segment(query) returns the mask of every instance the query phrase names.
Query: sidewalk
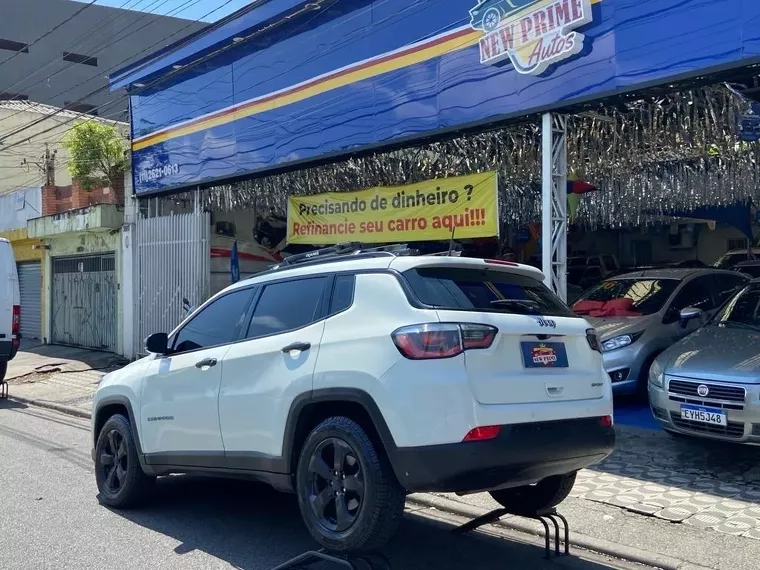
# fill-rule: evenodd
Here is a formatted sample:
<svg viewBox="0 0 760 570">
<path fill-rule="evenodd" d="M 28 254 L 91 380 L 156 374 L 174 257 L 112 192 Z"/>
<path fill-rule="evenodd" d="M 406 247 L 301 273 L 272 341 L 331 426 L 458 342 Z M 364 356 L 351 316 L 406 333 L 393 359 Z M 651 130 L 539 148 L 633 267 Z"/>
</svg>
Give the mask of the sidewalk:
<svg viewBox="0 0 760 570">
<path fill-rule="evenodd" d="M 9 396 L 29 401 L 31 400 L 90 412 L 92 397 L 101 379 L 107 372 L 118 369 L 126 363 L 124 359 L 111 353 L 61 346 L 45 345 L 22 342 L 21 349 L 17 355 L 9 364 L 6 379 L 9 385 Z"/>
<path fill-rule="evenodd" d="M 703 440 L 675 438 L 662 431 L 618 424 L 616 450 L 607 460 L 579 473 L 573 492 L 560 508 L 570 521 L 574 532 L 587 537 L 668 556 L 704 567 L 726 569 L 746 567 L 746 557 L 760 558 L 760 455 L 757 448 L 720 444 Z M 62 347 L 46 346 L 24 347 L 9 367 L 10 396 L 80 415 L 90 414 L 92 396 L 103 375 L 125 363 L 113 354 Z M 461 497 L 449 494 L 421 495 L 434 500 L 439 497 L 454 509 L 458 504 L 464 509 L 492 509 L 497 506 L 487 493 Z"/>
</svg>

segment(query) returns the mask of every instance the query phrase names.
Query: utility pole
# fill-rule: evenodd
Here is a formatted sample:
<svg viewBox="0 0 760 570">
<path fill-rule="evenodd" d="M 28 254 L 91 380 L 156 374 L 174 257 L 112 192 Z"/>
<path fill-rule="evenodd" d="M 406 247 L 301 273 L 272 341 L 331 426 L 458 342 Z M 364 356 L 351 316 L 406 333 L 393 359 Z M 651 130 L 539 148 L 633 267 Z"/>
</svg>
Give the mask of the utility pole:
<svg viewBox="0 0 760 570">
<path fill-rule="evenodd" d="M 27 167 L 27 171 L 30 164 L 34 164 L 42 172 L 45 177 L 45 186 L 55 186 L 55 159 L 57 150 L 50 151 L 48 143 L 45 143 L 45 152 L 40 161 L 27 161 L 27 159 L 23 159 L 21 163 L 22 167 Z"/>
</svg>

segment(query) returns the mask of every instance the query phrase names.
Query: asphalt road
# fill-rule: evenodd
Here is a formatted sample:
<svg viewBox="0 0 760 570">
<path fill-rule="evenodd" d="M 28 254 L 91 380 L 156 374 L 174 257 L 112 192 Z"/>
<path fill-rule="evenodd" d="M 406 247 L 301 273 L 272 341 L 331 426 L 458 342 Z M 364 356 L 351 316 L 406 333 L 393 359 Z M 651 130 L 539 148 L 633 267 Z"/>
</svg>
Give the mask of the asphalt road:
<svg viewBox="0 0 760 570">
<path fill-rule="evenodd" d="M 315 546 L 302 526 L 294 497 L 278 494 L 265 487 L 245 482 L 191 477 L 173 477 L 160 481 L 154 503 L 137 511 L 113 512 L 98 503 L 89 452 L 89 422 L 9 401 L 0 402 L 0 569 L 109 569 L 180 568 L 184 570 L 221 568 L 268 569 Z M 443 570 L 512 568 L 594 570 L 634 567 L 630 564 L 577 550 L 572 557 L 545 563 L 537 539 L 517 534 L 492 530 L 463 537 L 451 536 L 451 517 L 441 512 L 433 517 L 409 511 L 397 536 L 385 551 L 393 570 Z M 313 568 L 339 568 L 322 565 Z"/>
</svg>

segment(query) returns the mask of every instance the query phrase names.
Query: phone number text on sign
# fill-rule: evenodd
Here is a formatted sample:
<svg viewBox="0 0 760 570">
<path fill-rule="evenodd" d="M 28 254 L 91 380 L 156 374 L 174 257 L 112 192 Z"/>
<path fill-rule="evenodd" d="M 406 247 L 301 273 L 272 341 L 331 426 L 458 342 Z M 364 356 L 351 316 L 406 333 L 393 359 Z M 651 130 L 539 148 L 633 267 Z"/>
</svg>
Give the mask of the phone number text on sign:
<svg viewBox="0 0 760 570">
<path fill-rule="evenodd" d="M 139 171 L 139 183 L 148 182 L 157 180 L 169 176 L 179 174 L 180 170 L 179 164 L 169 164 L 162 166 Z"/>
</svg>

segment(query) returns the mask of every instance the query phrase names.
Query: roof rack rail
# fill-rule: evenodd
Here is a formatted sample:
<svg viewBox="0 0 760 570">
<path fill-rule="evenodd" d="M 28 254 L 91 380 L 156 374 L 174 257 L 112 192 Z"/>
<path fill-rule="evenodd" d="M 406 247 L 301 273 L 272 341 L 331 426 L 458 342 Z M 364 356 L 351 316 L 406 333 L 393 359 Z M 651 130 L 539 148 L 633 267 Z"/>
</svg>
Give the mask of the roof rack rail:
<svg viewBox="0 0 760 570">
<path fill-rule="evenodd" d="M 386 253 L 394 255 L 413 255 L 419 252 L 409 248 L 408 244 L 397 244 L 373 247 L 368 247 L 364 244 L 360 242 L 348 242 L 303 253 L 291 255 L 284 258 L 282 263 L 278 267 L 290 266 L 302 263 L 342 256 L 357 255 L 365 253 Z"/>
</svg>

